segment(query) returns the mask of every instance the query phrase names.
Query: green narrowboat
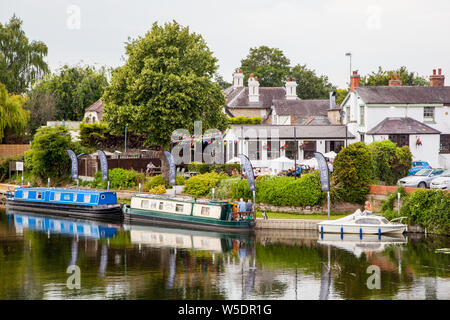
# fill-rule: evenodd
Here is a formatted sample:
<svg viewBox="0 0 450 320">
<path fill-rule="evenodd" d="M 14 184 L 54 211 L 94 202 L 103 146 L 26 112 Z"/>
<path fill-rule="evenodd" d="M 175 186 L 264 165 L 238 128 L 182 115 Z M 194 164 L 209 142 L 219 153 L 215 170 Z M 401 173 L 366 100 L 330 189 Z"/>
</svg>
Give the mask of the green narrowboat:
<svg viewBox="0 0 450 320">
<path fill-rule="evenodd" d="M 201 200 L 143 194 L 137 194 L 132 196 L 130 205 L 123 205 L 124 222 L 132 222 L 157 224 L 180 228 L 234 232 L 253 232 L 255 225 L 255 220 L 253 215 L 232 213 L 230 202 Z"/>
</svg>

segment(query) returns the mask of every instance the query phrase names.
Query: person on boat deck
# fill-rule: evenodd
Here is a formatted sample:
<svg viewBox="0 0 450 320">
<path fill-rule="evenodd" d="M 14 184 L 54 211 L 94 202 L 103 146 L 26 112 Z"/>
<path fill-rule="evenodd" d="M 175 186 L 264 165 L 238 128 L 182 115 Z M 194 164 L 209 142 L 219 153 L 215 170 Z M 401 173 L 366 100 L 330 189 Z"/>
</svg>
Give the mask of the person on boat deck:
<svg viewBox="0 0 450 320">
<path fill-rule="evenodd" d="M 244 211 L 251 212 L 252 212 L 253 205 L 251 200 L 249 198 L 248 201 L 246 204 L 246 210 Z"/>
<path fill-rule="evenodd" d="M 240 200 L 238 204 L 238 208 L 239 212 L 245 212 L 246 210 L 246 204 L 243 199 L 244 198 L 240 198 Z"/>
<path fill-rule="evenodd" d="M 365 204 L 364 210 L 363 214 L 372 214 L 372 207 L 370 202 L 368 201 L 366 201 Z"/>
</svg>

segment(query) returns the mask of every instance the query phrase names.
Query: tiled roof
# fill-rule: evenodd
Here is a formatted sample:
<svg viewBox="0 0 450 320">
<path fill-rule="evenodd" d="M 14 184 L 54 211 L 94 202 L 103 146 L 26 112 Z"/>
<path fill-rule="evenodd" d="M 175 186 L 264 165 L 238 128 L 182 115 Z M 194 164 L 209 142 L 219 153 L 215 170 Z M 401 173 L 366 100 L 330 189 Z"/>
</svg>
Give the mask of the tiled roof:
<svg viewBox="0 0 450 320">
<path fill-rule="evenodd" d="M 104 103 L 101 99 L 99 99 L 91 105 L 84 111 L 86 112 L 90 111 L 93 112 L 97 112 L 98 116 L 98 119 L 101 120 L 102 118 Z"/>
<path fill-rule="evenodd" d="M 296 126 L 286 125 L 230 125 L 234 135 L 238 138 L 255 138 L 259 137 L 276 138 L 294 138 L 294 126 L 296 129 L 296 135 L 297 139 L 339 139 L 341 140 L 346 138 L 351 139 L 356 138 L 348 130 L 346 134 L 346 127 L 342 125 L 300 125 Z"/>
<path fill-rule="evenodd" d="M 439 134 L 441 132 L 425 124 L 414 119 L 408 117 L 404 118 L 396 117 L 390 117 L 386 118 L 373 128 L 366 133 L 370 135 L 393 134 Z"/>
<path fill-rule="evenodd" d="M 327 112 L 330 106 L 329 100 L 300 100 L 302 99 L 290 100 L 283 99 L 281 100 L 274 100 L 273 104 L 275 111 L 277 115 L 306 115 L 310 116 L 319 115 L 327 115 Z"/>
<path fill-rule="evenodd" d="M 397 86 L 393 87 L 385 86 L 369 86 L 365 87 L 361 87 L 355 88 L 356 93 L 360 96 L 365 103 L 370 104 L 415 104 L 438 103 L 436 104 L 445 103 L 450 103 L 450 86 L 437 87 L 423 86 Z"/>
<path fill-rule="evenodd" d="M 259 102 L 255 103 L 249 101 L 249 92 L 248 87 L 238 87 L 233 90 L 226 95 L 227 106 L 231 108 L 264 108 L 269 109 L 272 105 L 272 101 L 278 99 L 282 99 L 286 96 L 285 88 L 281 87 L 259 87 Z"/>
</svg>

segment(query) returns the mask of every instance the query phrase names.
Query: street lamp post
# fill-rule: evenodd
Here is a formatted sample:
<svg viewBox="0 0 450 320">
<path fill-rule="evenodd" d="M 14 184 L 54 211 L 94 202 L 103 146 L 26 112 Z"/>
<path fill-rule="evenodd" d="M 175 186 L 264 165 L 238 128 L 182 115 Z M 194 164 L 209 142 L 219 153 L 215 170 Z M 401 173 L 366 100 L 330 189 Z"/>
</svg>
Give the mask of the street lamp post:
<svg viewBox="0 0 450 320">
<path fill-rule="evenodd" d="M 348 52 L 344 55 L 349 57 L 350 67 L 350 77 L 352 73 L 352 53 L 350 52 Z"/>
<path fill-rule="evenodd" d="M 127 151 L 127 125 L 126 123 L 125 130 L 125 144 L 124 153 L 128 152 Z"/>
</svg>

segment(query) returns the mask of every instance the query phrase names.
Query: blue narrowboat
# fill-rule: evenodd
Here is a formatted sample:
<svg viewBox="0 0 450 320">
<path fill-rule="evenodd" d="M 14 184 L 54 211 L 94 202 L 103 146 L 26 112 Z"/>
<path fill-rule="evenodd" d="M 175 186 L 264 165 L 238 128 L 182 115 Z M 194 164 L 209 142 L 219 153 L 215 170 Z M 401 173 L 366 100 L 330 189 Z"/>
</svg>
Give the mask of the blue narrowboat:
<svg viewBox="0 0 450 320">
<path fill-rule="evenodd" d="M 71 189 L 66 189 L 30 187 L 19 187 L 14 190 L 14 194 L 8 192 L 6 200 L 6 208 L 15 210 L 35 212 L 73 217 L 92 218 L 106 220 L 121 220 L 123 215 L 122 212 L 121 204 L 117 203 L 117 197 L 116 192 L 106 191 Z"/>
</svg>

